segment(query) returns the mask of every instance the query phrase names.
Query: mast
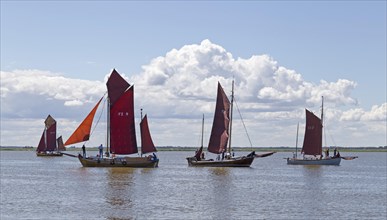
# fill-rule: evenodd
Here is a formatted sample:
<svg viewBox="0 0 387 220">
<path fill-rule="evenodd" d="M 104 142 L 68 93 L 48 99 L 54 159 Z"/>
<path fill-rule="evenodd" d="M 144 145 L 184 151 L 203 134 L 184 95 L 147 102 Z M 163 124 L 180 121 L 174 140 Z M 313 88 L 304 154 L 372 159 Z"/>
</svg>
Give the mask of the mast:
<svg viewBox="0 0 387 220">
<path fill-rule="evenodd" d="M 297 150 L 298 144 L 298 139 L 299 125 L 299 121 L 297 125 L 297 129 L 296 142 L 296 159 L 297 157 L 297 152 L 298 148 Z"/>
<path fill-rule="evenodd" d="M 231 142 L 232 126 L 232 122 L 233 112 L 233 108 L 234 92 L 234 79 L 232 82 L 232 87 L 231 100 L 231 104 L 230 108 L 231 108 L 230 114 L 230 118 L 229 133 L 229 141 L 228 154 L 229 152 L 231 156 Z"/>
<path fill-rule="evenodd" d="M 110 140 L 110 99 L 108 95 L 107 100 L 107 134 L 106 139 L 107 137 L 106 142 L 106 155 L 108 158 L 109 154 Z"/>
<path fill-rule="evenodd" d="M 204 115 L 203 113 L 202 124 L 202 128 L 201 141 L 201 147 L 203 147 L 203 143 L 204 129 Z"/>
<path fill-rule="evenodd" d="M 323 105 L 324 99 L 322 95 L 322 99 L 321 114 L 321 124 L 322 128 L 321 132 L 323 133 L 324 128 L 323 125 Z M 324 136 L 325 135 L 321 134 L 321 143 L 324 143 L 323 142 L 323 138 Z M 322 144 L 322 148 L 323 146 L 323 144 Z"/>
<path fill-rule="evenodd" d="M 140 117 L 140 125 L 141 127 L 141 123 L 143 118 L 143 110 L 141 107 L 140 112 L 141 112 Z M 140 154 L 142 158 L 142 156 L 143 152 L 142 147 L 144 143 L 143 142 L 143 138 L 141 141 L 141 154 Z M 142 137 L 142 133 L 141 135 L 142 130 L 140 126 L 140 137 Z"/>
</svg>

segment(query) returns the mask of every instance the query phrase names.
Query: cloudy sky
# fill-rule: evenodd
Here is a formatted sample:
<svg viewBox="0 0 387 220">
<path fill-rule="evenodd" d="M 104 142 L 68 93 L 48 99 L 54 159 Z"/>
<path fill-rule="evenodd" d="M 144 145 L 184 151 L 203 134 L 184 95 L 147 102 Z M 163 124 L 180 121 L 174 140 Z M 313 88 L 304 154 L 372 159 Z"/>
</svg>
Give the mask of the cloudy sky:
<svg viewBox="0 0 387 220">
<path fill-rule="evenodd" d="M 50 113 L 58 122 L 58 133 L 66 140 L 106 91 L 105 83 L 113 67 L 125 77 L 135 90 L 136 121 L 139 122 L 141 107 L 148 115 L 149 125 L 155 144 L 159 146 L 196 146 L 200 145 L 201 121 L 203 113 L 205 117 L 204 139 L 207 144 L 211 128 L 218 80 L 227 93 L 231 93 L 232 80 L 235 79 L 235 95 L 237 106 L 234 110 L 233 142 L 235 146 L 251 146 L 240 118 L 242 117 L 253 146 L 295 146 L 297 123 L 300 123 L 300 146 L 303 139 L 306 108 L 320 115 L 321 97 L 324 95 L 325 145 L 354 146 L 386 146 L 386 116 L 387 112 L 386 93 L 386 1 L 298 2 L 232 2 L 194 2 L 68 1 L 1 1 L 1 145 L 37 146 L 44 124 L 44 120 Z M 102 103 L 95 117 L 93 134 L 87 146 L 95 146 L 106 142 L 106 108 Z"/>
</svg>

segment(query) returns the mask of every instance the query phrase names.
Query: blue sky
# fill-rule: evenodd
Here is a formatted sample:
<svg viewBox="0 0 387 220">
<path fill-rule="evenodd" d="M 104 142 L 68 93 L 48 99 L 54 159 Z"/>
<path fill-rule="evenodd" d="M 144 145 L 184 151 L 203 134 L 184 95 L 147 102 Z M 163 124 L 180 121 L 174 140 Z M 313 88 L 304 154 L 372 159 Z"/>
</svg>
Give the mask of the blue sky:
<svg viewBox="0 0 387 220">
<path fill-rule="evenodd" d="M 165 2 L 151 1 L 147 2 L 123 1 L 1 1 L 1 63 L 2 79 L 9 75 L 4 74 L 18 70 L 26 70 L 43 71 L 60 75 L 65 78 L 92 81 L 102 81 L 112 68 L 116 68 L 130 79 L 138 79 L 145 71 L 143 67 L 151 66 L 152 60 L 158 57 L 165 57 L 174 49 L 180 51 L 185 45 L 200 45 L 206 38 L 213 44 L 224 48 L 235 60 L 239 58 L 247 60 L 254 56 L 268 55 L 280 66 L 301 75 L 304 81 L 319 86 L 322 79 L 329 84 L 345 79 L 355 83 L 354 88 L 343 90 L 343 97 L 350 97 L 357 102 L 350 104 L 346 101 L 332 102 L 332 106 L 339 107 L 343 112 L 347 111 L 365 114 L 375 105 L 385 113 L 386 89 L 386 1 L 321 1 L 317 2 L 295 1 L 242 1 L 197 1 L 181 2 L 173 1 Z M 2 107 L 2 122 L 12 119 L 6 111 L 18 111 L 10 101 L 6 108 Z M 376 144 L 385 145 L 386 138 L 383 130 L 377 134 L 378 140 Z M 385 125 L 386 117 L 376 120 L 379 127 Z M 46 101 L 48 97 L 40 97 L 31 90 L 28 94 Z M 282 142 L 272 143 L 276 146 L 294 139 L 290 136 Z M 170 143 L 174 146 L 174 141 L 165 137 L 163 144 Z M 292 110 L 307 108 L 304 102 Z M 64 119 L 70 120 L 70 116 L 57 112 Z M 40 120 L 45 117 L 47 112 L 41 112 Z M 344 127 L 339 134 L 346 136 Z M 2 125 L 2 136 L 7 133 Z M 83 113 L 91 106 L 84 106 Z M 0 143 L 12 145 L 11 141 Z M 343 140 L 344 145 L 352 142 Z M 7 97 L 2 95 L 4 104 Z M 24 116 L 33 119 L 37 116 Z M 372 133 L 376 127 L 367 131 Z M 314 108 L 319 110 L 316 102 Z M 85 96 L 85 100 L 92 98 Z"/>
</svg>

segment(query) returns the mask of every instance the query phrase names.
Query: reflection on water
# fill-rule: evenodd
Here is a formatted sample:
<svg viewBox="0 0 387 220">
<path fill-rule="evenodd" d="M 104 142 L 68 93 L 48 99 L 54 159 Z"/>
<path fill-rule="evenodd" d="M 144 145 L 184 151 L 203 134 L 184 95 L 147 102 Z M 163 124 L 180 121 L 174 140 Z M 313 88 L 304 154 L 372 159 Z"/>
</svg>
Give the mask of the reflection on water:
<svg viewBox="0 0 387 220">
<path fill-rule="evenodd" d="M 297 202 L 301 203 L 305 210 L 314 210 L 317 212 L 321 212 L 325 209 L 319 201 L 325 201 L 324 187 L 323 186 L 324 178 L 322 177 L 323 171 L 323 167 L 315 165 L 310 166 L 301 166 L 302 182 L 302 190 L 301 199 Z M 317 214 L 323 214 L 322 212 Z"/>
<path fill-rule="evenodd" d="M 133 177 L 134 169 L 129 168 L 108 168 L 107 177 L 106 175 L 107 181 L 107 185 L 105 189 L 105 196 L 106 202 L 109 206 L 108 219 L 128 219 L 128 217 L 122 217 L 127 214 L 126 210 L 132 208 L 131 187 L 133 184 Z"/>
<path fill-rule="evenodd" d="M 159 157 L 162 162 L 157 169 L 95 168 L 83 168 L 76 158 L 64 157 L 47 159 L 35 157 L 35 152 L 0 152 L 0 180 L 1 184 L 0 220 L 27 219 L 94 219 L 98 220 L 149 219 L 318 219 L 387 219 L 387 153 L 358 153 L 359 159 L 351 161 L 342 161 L 341 166 L 289 166 L 281 159 L 289 153 L 278 153 L 270 157 L 256 159 L 250 168 L 212 168 L 188 167 L 185 159 L 192 152 L 160 152 Z"/>
<path fill-rule="evenodd" d="M 225 167 L 215 167 L 211 168 L 208 169 L 210 169 L 210 173 L 216 176 L 225 176 L 229 175 L 229 169 L 231 168 Z"/>
<path fill-rule="evenodd" d="M 235 188 L 233 184 L 232 179 L 230 175 L 230 168 L 226 167 L 217 167 L 213 168 L 209 168 L 210 173 L 209 177 L 210 179 L 207 184 L 210 189 L 209 193 L 211 193 L 209 197 L 212 201 L 210 202 L 211 206 L 210 209 L 214 211 L 211 214 L 214 219 L 225 219 L 229 218 L 231 209 L 234 205 L 233 195 L 233 191 L 235 191 Z"/>
</svg>

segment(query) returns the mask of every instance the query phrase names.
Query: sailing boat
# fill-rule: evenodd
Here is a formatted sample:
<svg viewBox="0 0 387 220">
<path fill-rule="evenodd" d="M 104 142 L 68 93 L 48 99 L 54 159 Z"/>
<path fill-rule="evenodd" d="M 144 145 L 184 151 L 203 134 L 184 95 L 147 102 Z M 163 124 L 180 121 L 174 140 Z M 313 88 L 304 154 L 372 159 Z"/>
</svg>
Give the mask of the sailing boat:
<svg viewBox="0 0 387 220">
<path fill-rule="evenodd" d="M 189 166 L 216 167 L 249 167 L 253 161 L 255 157 L 255 153 L 254 151 L 246 156 L 238 157 L 234 157 L 231 153 L 231 142 L 232 120 L 232 116 L 234 93 L 234 82 L 233 80 L 232 89 L 231 102 L 230 102 L 221 85 L 218 81 L 217 99 L 216 104 L 213 124 L 209 143 L 208 147 L 208 151 L 212 153 L 217 154 L 219 159 L 215 160 L 212 159 L 206 160 L 200 157 L 203 150 L 203 144 L 196 153 L 195 156 L 186 158 Z M 220 153 L 223 156 L 220 160 Z"/>
<path fill-rule="evenodd" d="M 322 152 L 322 148 L 323 116 L 323 98 L 322 96 L 321 119 L 319 118 L 310 111 L 306 109 L 306 122 L 304 140 L 302 151 L 305 157 L 301 158 L 297 158 L 297 154 L 292 158 L 287 158 L 287 164 L 296 165 L 339 165 L 341 161 L 341 157 L 336 155 L 334 157 L 330 157 L 327 154 L 323 159 Z M 298 137 L 298 130 L 297 135 Z"/>
<path fill-rule="evenodd" d="M 36 155 L 39 156 L 63 156 L 63 154 L 57 149 L 56 140 L 56 120 L 50 115 L 49 114 L 45 121 L 45 127 L 44 129 L 36 151 Z"/>
<path fill-rule="evenodd" d="M 108 97 L 107 100 L 108 109 L 107 114 L 107 142 L 106 157 L 99 155 L 96 157 L 89 157 L 79 154 L 78 157 L 81 163 L 85 167 L 157 167 L 159 160 L 155 154 L 143 157 L 116 156 L 119 155 L 128 155 L 138 153 L 135 130 L 134 109 L 134 85 L 130 86 L 120 75 L 114 68 L 107 82 Z M 92 122 L 96 111 L 102 99 L 102 97 L 96 105 L 85 119 L 69 138 L 65 145 L 82 142 L 89 140 Z M 141 115 L 141 121 L 140 125 L 142 145 L 142 154 L 156 152 L 156 149 L 151 138 L 146 114 L 143 118 Z"/>
</svg>

